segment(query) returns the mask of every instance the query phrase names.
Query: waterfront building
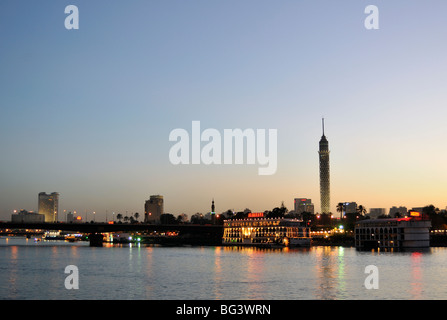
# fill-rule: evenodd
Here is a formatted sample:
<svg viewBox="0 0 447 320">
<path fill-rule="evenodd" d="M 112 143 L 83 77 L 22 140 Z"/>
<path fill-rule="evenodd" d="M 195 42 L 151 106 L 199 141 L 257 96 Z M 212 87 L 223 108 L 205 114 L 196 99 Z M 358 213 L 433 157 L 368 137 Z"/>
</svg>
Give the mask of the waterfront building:
<svg viewBox="0 0 447 320">
<path fill-rule="evenodd" d="M 324 132 L 324 117 L 322 120 L 323 134 L 320 140 L 319 145 L 319 154 L 320 176 L 320 195 L 321 213 L 331 213 L 330 206 L 330 173 L 329 152 L 330 154 L 328 141 L 326 138 Z"/>
<path fill-rule="evenodd" d="M 306 247 L 311 245 L 310 228 L 306 227 L 302 221 L 295 219 L 273 218 L 274 219 L 258 218 L 250 218 L 246 219 L 224 220 L 224 230 L 222 244 L 227 245 L 237 245 L 270 247 L 301 246 Z M 256 213 L 251 216 L 262 216 Z"/>
<path fill-rule="evenodd" d="M 428 248 L 430 245 L 429 231 L 431 226 L 431 221 L 424 218 L 420 212 L 410 212 L 410 216 L 405 218 L 377 219 L 369 219 L 360 221 L 355 224 L 355 245 L 357 249 L 363 250 L 367 250 L 375 248 L 396 249 Z"/>
<path fill-rule="evenodd" d="M 149 201 L 148 199 L 145 203 L 144 213 L 145 211 L 145 217 L 144 221 L 147 223 L 159 223 L 161 215 L 164 213 L 164 203 L 163 196 L 157 195 L 151 195 Z"/>
<path fill-rule="evenodd" d="M 407 215 L 407 211 L 408 211 L 406 207 L 402 206 L 398 207 L 394 206 L 389 210 L 389 215 L 390 217 L 394 217 L 398 216 L 399 217 L 403 217 Z"/>
<path fill-rule="evenodd" d="M 18 213 L 14 212 L 15 213 L 11 215 L 11 222 L 16 223 L 41 223 L 45 222 L 45 217 L 43 214 L 39 214 L 31 211 L 29 212 L 25 210 L 20 210 Z"/>
<path fill-rule="evenodd" d="M 304 212 L 310 212 L 308 213 L 314 214 L 314 205 L 311 200 L 312 199 L 302 198 L 295 198 L 294 201 L 294 212 L 301 215 Z"/>
<path fill-rule="evenodd" d="M 45 222 L 56 222 L 58 221 L 59 199 L 60 194 L 56 192 L 50 193 L 52 194 L 47 194 L 44 192 L 40 192 L 38 196 L 38 212 L 39 214 L 43 214 L 45 217 Z"/>
</svg>

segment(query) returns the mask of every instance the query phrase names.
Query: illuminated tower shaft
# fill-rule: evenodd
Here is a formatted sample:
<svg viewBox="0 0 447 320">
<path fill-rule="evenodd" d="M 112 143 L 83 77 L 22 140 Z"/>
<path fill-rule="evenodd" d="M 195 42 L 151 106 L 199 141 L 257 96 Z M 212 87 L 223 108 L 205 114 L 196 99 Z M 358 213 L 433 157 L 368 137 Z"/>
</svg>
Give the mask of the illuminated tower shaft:
<svg viewBox="0 0 447 320">
<path fill-rule="evenodd" d="M 323 134 L 319 143 L 319 152 L 320 174 L 320 195 L 321 209 L 321 213 L 330 213 L 330 177 L 329 150 L 328 141 L 324 134 L 324 117 L 322 120 Z"/>
</svg>

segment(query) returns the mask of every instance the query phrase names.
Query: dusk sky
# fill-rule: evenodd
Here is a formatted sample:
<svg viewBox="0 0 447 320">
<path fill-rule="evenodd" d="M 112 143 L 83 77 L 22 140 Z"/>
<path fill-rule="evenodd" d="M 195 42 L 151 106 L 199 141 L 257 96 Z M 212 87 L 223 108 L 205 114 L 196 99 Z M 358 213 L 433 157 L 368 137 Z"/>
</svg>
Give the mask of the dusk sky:
<svg viewBox="0 0 447 320">
<path fill-rule="evenodd" d="M 217 213 L 229 209 L 263 211 L 285 204 L 291 210 L 295 197 L 308 197 L 320 211 L 318 145 L 321 136 L 321 117 L 325 118 L 325 133 L 329 142 L 331 179 L 331 208 L 335 214 L 337 202 L 355 201 L 368 209 L 396 206 L 419 207 L 432 204 L 443 210 L 447 205 L 447 1 L 332 1 L 268 0 L 70 1 L 32 1 L 0 0 L 0 220 L 9 220 L 13 209 L 37 210 L 39 192 L 60 192 L 60 211 L 97 212 L 97 220 L 105 219 L 105 212 L 144 214 L 144 202 L 152 195 L 164 195 L 164 210 L 175 215 L 209 212 L 214 197 Z M 202 130 L 213 127 L 223 134 L 224 129 L 277 129 L 277 172 L 273 175 L 258 175 L 259 164 L 204 164 L 172 165 L 168 152 L 175 143 L 168 140 L 171 130 L 182 128 L 191 133 L 192 121 L 200 121 Z M 364 27 L 365 7 L 372 4 L 379 9 L 379 30 L 369 30 Z M 68 4 L 79 7 L 79 30 L 67 30 L 64 25 Z"/>
</svg>

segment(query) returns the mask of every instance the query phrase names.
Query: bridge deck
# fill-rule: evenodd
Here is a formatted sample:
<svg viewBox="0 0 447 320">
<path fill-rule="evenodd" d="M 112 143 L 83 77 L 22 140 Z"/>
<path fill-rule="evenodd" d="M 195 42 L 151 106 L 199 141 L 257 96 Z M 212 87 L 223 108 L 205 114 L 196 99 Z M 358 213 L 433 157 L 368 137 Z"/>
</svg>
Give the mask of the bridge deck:
<svg viewBox="0 0 447 320">
<path fill-rule="evenodd" d="M 29 229 L 52 230 L 70 231 L 84 233 L 93 233 L 116 232 L 122 231 L 122 232 L 145 231 L 178 231 L 180 234 L 185 233 L 223 233 L 223 226 L 217 225 L 199 225 L 185 224 L 175 225 L 149 224 L 139 223 L 135 224 L 117 223 L 113 224 L 103 223 L 22 223 L 0 222 L 0 229 Z"/>
</svg>

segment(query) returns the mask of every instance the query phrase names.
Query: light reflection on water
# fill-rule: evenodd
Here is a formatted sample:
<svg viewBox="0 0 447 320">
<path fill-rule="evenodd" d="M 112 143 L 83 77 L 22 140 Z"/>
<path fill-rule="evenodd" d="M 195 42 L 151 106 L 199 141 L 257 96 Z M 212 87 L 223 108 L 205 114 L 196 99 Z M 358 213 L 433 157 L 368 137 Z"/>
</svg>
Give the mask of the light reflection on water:
<svg viewBox="0 0 447 320">
<path fill-rule="evenodd" d="M 315 246 L 310 248 L 285 249 L 266 249 L 246 247 L 151 247 L 131 245 L 107 245 L 102 248 L 89 247 L 88 243 L 38 242 L 22 238 L 0 238 L 0 299 L 172 299 L 176 300 L 199 299 L 225 300 L 234 299 L 264 299 L 269 300 L 284 299 L 445 299 L 447 295 L 447 281 L 443 279 L 447 267 L 447 248 L 432 248 L 426 252 L 360 252 L 352 248 Z M 64 268 L 70 264 L 78 266 L 80 276 L 78 290 L 67 290 L 64 286 Z M 376 265 L 379 270 L 379 289 L 365 289 L 364 282 L 367 276 L 364 269 L 368 265 Z"/>
</svg>

